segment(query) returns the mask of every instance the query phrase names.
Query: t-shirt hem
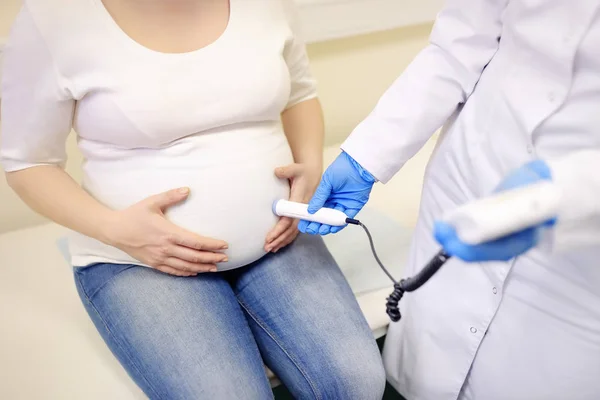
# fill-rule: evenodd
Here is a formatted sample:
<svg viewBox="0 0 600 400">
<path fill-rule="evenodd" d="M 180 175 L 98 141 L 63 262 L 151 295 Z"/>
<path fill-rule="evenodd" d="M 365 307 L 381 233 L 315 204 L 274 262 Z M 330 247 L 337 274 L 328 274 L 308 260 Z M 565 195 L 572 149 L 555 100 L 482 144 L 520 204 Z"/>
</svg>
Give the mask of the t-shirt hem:
<svg viewBox="0 0 600 400">
<path fill-rule="evenodd" d="M 106 264 L 129 265 L 134 265 L 148 268 L 152 268 L 151 267 L 135 260 L 126 260 L 112 259 L 103 257 L 93 256 L 71 256 L 71 265 L 75 268 L 86 268 L 96 264 Z"/>
</svg>

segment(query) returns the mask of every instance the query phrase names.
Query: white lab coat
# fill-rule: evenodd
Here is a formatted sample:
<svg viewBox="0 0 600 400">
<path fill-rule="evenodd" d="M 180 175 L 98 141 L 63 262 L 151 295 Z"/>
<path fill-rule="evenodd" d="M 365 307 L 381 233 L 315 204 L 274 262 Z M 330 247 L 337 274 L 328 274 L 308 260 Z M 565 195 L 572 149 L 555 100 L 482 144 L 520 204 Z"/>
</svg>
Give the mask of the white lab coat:
<svg viewBox="0 0 600 400">
<path fill-rule="evenodd" d="M 445 125 L 426 172 L 420 213 L 406 275 L 412 275 L 439 249 L 432 236 L 432 222 L 454 207 L 490 193 L 508 172 L 537 157 L 549 161 L 555 183 L 564 190 L 557 226 L 552 232 L 553 249 L 536 249 L 508 263 L 466 264 L 453 259 L 420 290 L 405 295 L 402 306 L 403 320 L 391 325 L 384 354 L 389 380 L 409 400 L 449 400 L 458 399 L 497 400 L 600 400 L 600 3 L 595 0 L 449 0 L 437 19 L 429 44 L 385 94 L 369 117 L 357 127 L 342 148 L 385 184 L 440 126 Z"/>
</svg>

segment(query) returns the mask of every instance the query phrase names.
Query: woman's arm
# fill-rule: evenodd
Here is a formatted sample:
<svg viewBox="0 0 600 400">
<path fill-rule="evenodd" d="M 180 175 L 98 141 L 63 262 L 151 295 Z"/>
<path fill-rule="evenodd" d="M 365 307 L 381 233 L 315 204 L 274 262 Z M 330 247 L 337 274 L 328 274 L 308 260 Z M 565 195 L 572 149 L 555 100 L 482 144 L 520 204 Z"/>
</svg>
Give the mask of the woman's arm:
<svg viewBox="0 0 600 400">
<path fill-rule="evenodd" d="M 291 148 L 295 162 L 304 165 L 312 171 L 320 175 L 322 173 L 323 159 L 324 123 L 322 110 L 320 102 L 316 97 L 297 104 L 286 110 L 282 114 L 282 120 L 284 131 Z"/>
<path fill-rule="evenodd" d="M 107 222 L 112 220 L 110 211 L 89 196 L 63 169 L 66 162 L 65 142 L 69 134 L 74 113 L 75 103 L 62 77 L 57 70 L 53 57 L 26 5 L 18 15 L 12 29 L 5 51 L 3 71 L 1 112 L 2 140 L 0 156 L 9 184 L 28 206 L 41 215 L 69 228 L 106 243 L 110 241 L 106 228 Z"/>
<path fill-rule="evenodd" d="M 472 92 L 484 69 L 498 49 L 502 28 L 502 14 L 509 0 L 448 0 L 436 20 L 430 39 L 430 45 L 423 50 L 386 92 L 370 115 L 357 127 L 341 148 L 380 181 L 385 183 L 418 151 L 439 127 L 443 125 L 461 103 L 465 102 Z"/>
<path fill-rule="evenodd" d="M 283 127 L 294 157 L 295 162 L 305 165 L 313 170 L 318 170 L 319 176 L 322 171 L 322 158 L 324 134 L 324 125 L 322 109 L 317 96 L 317 85 L 310 69 L 310 63 L 305 44 L 300 33 L 299 23 L 293 0 L 282 0 L 284 19 L 290 29 L 290 34 L 286 39 L 283 56 L 289 70 L 290 82 L 290 93 L 287 105 L 282 114 Z"/>
<path fill-rule="evenodd" d="M 41 215 L 63 226 L 108 244 L 112 244 L 110 231 L 115 221 L 114 212 L 99 203 L 83 190 L 62 168 L 52 165 L 34 167 L 7 173 L 6 177 L 9 185 L 30 208 Z"/>
<path fill-rule="evenodd" d="M 286 40 L 283 56 L 289 70 L 290 82 L 290 94 L 287 105 L 281 116 L 284 131 L 293 154 L 294 164 L 277 168 L 275 174 L 282 179 L 288 179 L 291 185 L 290 200 L 300 202 L 308 202 L 316 189 L 322 173 L 323 159 L 324 124 L 321 106 L 317 96 L 316 83 L 311 73 L 309 61 L 304 43 L 299 33 L 293 0 L 281 0 L 283 21 L 290 29 L 290 33 Z M 265 240 L 265 250 L 275 252 L 292 242 L 298 233 L 297 226 L 297 221 L 286 218 L 281 218 L 275 227 L 267 236 Z"/>
<path fill-rule="evenodd" d="M 293 154 L 294 164 L 282 166 L 275 171 L 276 176 L 282 179 L 289 179 L 291 188 L 289 200 L 305 203 L 309 201 L 317 187 L 322 173 L 324 125 L 320 103 L 316 97 L 294 105 L 283 112 L 282 119 L 284 130 Z M 265 250 L 269 252 L 275 252 L 292 242 L 298 233 L 297 227 L 298 221 L 287 218 L 280 218 L 279 222 L 267 236 L 265 242 Z"/>
</svg>

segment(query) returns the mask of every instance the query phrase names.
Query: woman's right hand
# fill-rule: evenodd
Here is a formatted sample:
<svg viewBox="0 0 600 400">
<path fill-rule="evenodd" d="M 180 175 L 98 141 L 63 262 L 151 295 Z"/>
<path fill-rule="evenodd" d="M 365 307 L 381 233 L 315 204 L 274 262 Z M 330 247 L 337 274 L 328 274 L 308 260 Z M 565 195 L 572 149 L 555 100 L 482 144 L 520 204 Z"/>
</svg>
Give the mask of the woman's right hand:
<svg viewBox="0 0 600 400">
<path fill-rule="evenodd" d="M 227 262 L 227 257 L 221 252 L 229 247 L 227 243 L 221 240 L 204 237 L 181 228 L 169 221 L 165 216 L 165 210 L 185 200 L 189 194 L 189 189 L 181 188 L 152 196 L 123 210 L 113 212 L 111 218 L 106 227 L 106 234 L 109 244 L 123 251 L 144 264 L 166 273 L 179 276 L 193 276 L 200 273 L 217 271 L 216 263 Z"/>
</svg>

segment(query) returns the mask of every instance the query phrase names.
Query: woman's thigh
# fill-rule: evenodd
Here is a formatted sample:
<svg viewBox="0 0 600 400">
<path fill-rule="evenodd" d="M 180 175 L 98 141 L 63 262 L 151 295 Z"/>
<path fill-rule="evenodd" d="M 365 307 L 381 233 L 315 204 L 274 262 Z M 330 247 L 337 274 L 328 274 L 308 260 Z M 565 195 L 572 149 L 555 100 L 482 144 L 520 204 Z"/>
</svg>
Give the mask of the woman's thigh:
<svg viewBox="0 0 600 400">
<path fill-rule="evenodd" d="M 320 399 L 373 400 L 381 399 L 385 386 L 385 375 L 377 344 L 350 287 L 320 237 L 301 235 L 294 243 L 276 254 L 271 254 L 237 273 L 233 282 L 234 289 L 240 303 L 246 312 L 252 329 L 265 361 L 298 399 Z"/>
<path fill-rule="evenodd" d="M 244 315 L 229 284 L 217 273 L 185 278 L 170 276 L 148 268 L 128 265 L 99 264 L 75 270 L 76 283 L 83 302 L 96 327 L 109 347 L 133 379 L 151 399 L 272 399 L 272 394 L 257 345 Z"/>
</svg>

